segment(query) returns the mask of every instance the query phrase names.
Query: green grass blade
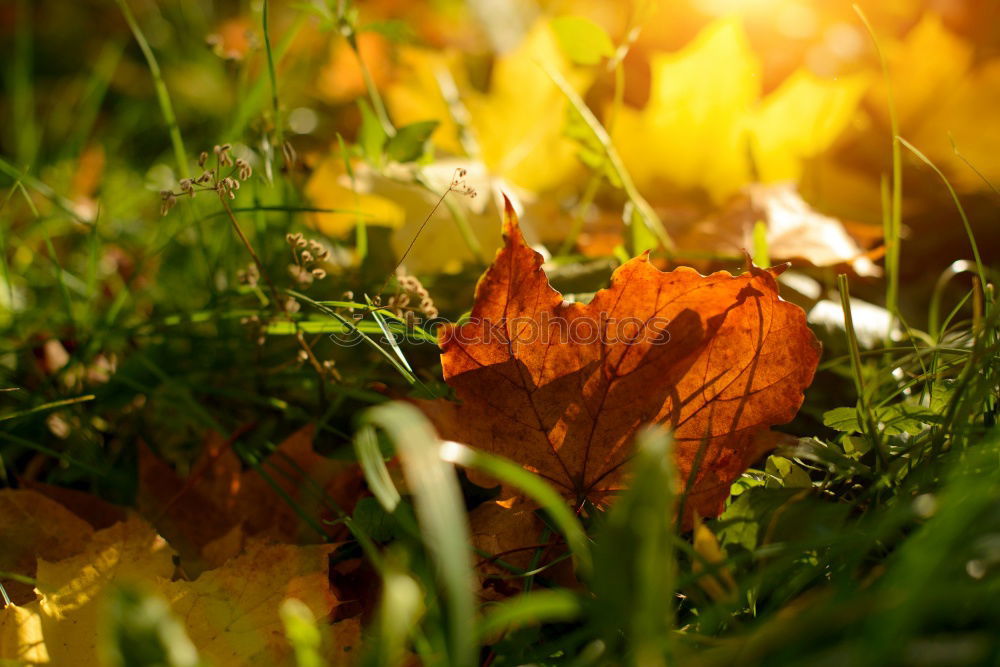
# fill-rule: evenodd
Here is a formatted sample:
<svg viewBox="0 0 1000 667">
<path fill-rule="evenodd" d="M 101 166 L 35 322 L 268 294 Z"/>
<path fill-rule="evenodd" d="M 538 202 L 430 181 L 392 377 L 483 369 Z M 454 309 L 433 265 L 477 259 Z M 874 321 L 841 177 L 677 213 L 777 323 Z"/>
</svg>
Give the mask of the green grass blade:
<svg viewBox="0 0 1000 667">
<path fill-rule="evenodd" d="M 53 410 L 70 405 L 91 401 L 95 399 L 94 393 L 61 400 L 48 403 L 28 409 L 15 412 L 0 416 L 0 422 L 22 418 L 30 415 Z"/>
<path fill-rule="evenodd" d="M 550 622 L 568 622 L 580 617 L 583 607 L 577 594 L 567 589 L 553 589 L 524 593 L 503 601 L 492 607 L 479 624 L 478 633 L 480 641 L 519 626 Z"/>
<path fill-rule="evenodd" d="M 452 466 L 440 457 L 440 442 L 429 421 L 412 405 L 396 402 L 372 408 L 364 413 L 363 421 L 383 429 L 395 445 L 413 499 L 425 546 L 435 561 L 447 611 L 449 634 L 450 664 L 458 667 L 476 664 L 475 619 L 472 565 L 469 552 L 470 536 L 460 487 Z"/>
<path fill-rule="evenodd" d="M 375 497 L 386 511 L 390 513 L 394 512 L 401 501 L 401 497 L 393 482 L 386 466 L 378 442 L 377 433 L 371 425 L 364 425 L 358 429 L 353 441 L 356 455 L 370 489 Z"/>
<path fill-rule="evenodd" d="M 187 157 L 180 131 L 167 88 L 155 56 L 135 18 L 125 0 L 116 0 L 129 27 L 143 54 L 152 77 L 158 102 L 169 132 L 170 139 L 178 169 L 178 173 L 181 178 L 189 178 L 190 172 Z"/>
<path fill-rule="evenodd" d="M 943 181 L 959 213 L 969 240 L 981 285 L 987 285 L 987 278 L 985 269 L 971 225 L 963 206 L 956 192 L 948 179 L 940 169 L 918 149 L 902 137 L 897 136 L 897 140 L 934 171 Z"/>
</svg>

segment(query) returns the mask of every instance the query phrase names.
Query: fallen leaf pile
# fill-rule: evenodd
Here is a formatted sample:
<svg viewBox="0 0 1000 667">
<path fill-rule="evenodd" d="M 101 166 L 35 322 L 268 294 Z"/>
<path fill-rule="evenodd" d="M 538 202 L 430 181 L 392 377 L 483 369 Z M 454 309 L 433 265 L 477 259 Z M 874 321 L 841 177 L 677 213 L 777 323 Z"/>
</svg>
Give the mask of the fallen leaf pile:
<svg viewBox="0 0 1000 667">
<path fill-rule="evenodd" d="M 513 211 L 508 205 L 505 218 L 506 243 L 480 281 L 469 321 L 440 331 L 443 371 L 461 404 L 440 400 L 423 404 L 444 437 L 508 457 L 547 479 L 577 508 L 586 500 L 600 507 L 627 484 L 625 473 L 634 435 L 643 424 L 659 423 L 673 430 L 679 474 L 686 484 L 684 505 L 688 524 L 693 511 L 702 516 L 718 516 L 733 480 L 774 443 L 767 429 L 794 418 L 818 363 L 819 347 L 800 308 L 780 299 L 775 278 L 782 270 L 752 268 L 738 277 L 722 271 L 705 277 L 686 267 L 662 273 L 643 256 L 628 261 L 613 274 L 610 288 L 598 292 L 589 304 L 567 303 L 550 285 L 541 267 L 543 258 L 524 242 Z"/>
<path fill-rule="evenodd" d="M 33 664 L 102 665 L 110 597 L 123 586 L 133 586 L 166 602 L 202 659 L 214 665 L 292 664 L 292 651 L 278 610 L 286 599 L 298 599 L 327 630 L 326 657 L 333 664 L 345 664 L 360 638 L 360 618 L 350 617 L 328 626 L 328 618 L 340 603 L 330 585 L 328 559 L 337 544 L 308 544 L 323 539 L 295 513 L 283 494 L 319 526 L 330 513 L 320 500 L 345 502 L 348 510 L 363 493 L 357 467 L 321 456 L 312 450 L 313 428 L 306 427 L 285 440 L 267 462 L 277 489 L 252 470 L 244 471 L 237 456 L 220 436 L 210 436 L 189 477 L 183 478 L 146 448 L 140 449 L 139 514 L 128 513 L 86 494 L 35 484 L 36 489 L 0 490 L 0 574 L 12 603 L 0 611 L 0 658 Z M 82 517 L 71 511 L 79 503 Z"/>
</svg>

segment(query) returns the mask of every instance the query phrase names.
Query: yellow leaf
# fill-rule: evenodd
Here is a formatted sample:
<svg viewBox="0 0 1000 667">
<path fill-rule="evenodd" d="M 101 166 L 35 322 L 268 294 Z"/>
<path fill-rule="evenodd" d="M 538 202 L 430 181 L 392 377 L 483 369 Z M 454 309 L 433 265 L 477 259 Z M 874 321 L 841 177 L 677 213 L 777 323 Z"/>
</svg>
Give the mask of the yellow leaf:
<svg viewBox="0 0 1000 667">
<path fill-rule="evenodd" d="M 10 605 L 0 610 L 0 662 L 13 661 L 17 663 L 44 664 L 49 662 L 49 655 L 43 639 L 42 630 L 42 620 L 38 610 L 37 601 L 23 607 Z"/>
<path fill-rule="evenodd" d="M 993 58 L 973 67 L 973 47 L 959 36 L 949 31 L 937 14 L 928 12 L 904 38 L 886 47 L 892 87 L 901 133 L 940 167 L 946 170 L 955 185 L 966 190 L 987 188 L 980 177 L 954 152 L 949 133 L 965 158 L 995 185 L 1000 181 L 1000 123 L 995 113 L 985 113 L 1000 105 L 1000 58 Z M 871 107 L 888 127 L 888 103 L 882 83 L 871 95 Z"/>
<path fill-rule="evenodd" d="M 574 76 L 570 65 L 561 51 L 548 23 L 540 20 L 530 31 L 520 46 L 510 53 L 499 57 L 494 66 L 488 94 L 469 99 L 469 109 L 484 161 L 496 174 L 532 192 L 544 191 L 562 183 L 579 167 L 576 143 L 563 135 L 568 103 L 564 96 L 538 63 L 544 63 L 557 69 L 580 89 L 585 81 L 580 75 Z"/>
<path fill-rule="evenodd" d="M 983 64 L 955 85 L 950 96 L 944 99 L 928 113 L 919 129 L 912 136 L 911 141 L 941 167 L 949 167 L 949 175 L 955 185 L 965 190 L 984 189 L 988 187 L 979 176 L 954 152 L 949 134 L 964 157 L 995 187 L 1000 187 L 1000 118 L 994 110 L 1000 108 L 1000 58 L 995 58 Z"/>
<path fill-rule="evenodd" d="M 542 63 L 559 71 L 578 90 L 582 91 L 590 82 L 591 76 L 583 71 L 574 69 L 560 49 L 547 20 L 538 20 L 517 48 L 496 58 L 486 93 L 474 91 L 459 77 L 460 97 L 467 107 L 469 128 L 478 146 L 478 156 L 494 175 L 531 192 L 539 192 L 563 184 L 580 170 L 576 144 L 563 133 L 569 103 L 542 67 Z M 387 96 L 393 116 L 401 123 L 433 119 L 443 121 L 434 137 L 435 146 L 457 153 L 461 148 L 455 136 L 457 131 L 441 92 L 439 74 L 442 68 L 450 69 L 450 59 L 427 52 L 411 51 L 403 61 L 406 73 L 390 88 Z"/>
<path fill-rule="evenodd" d="M 751 118 L 749 128 L 753 138 L 752 148 L 758 180 L 762 182 L 797 181 L 801 178 L 803 159 L 815 156 L 830 146 L 850 121 L 866 88 L 866 77 L 862 75 L 841 77 L 837 80 L 822 79 L 805 70 L 799 70 L 791 75 L 782 85 L 764 100 L 759 109 Z"/>
<path fill-rule="evenodd" d="M 94 533 L 90 525 L 57 502 L 35 491 L 5 489 L 0 492 L 0 570 L 34 578 L 36 571 L 36 559 L 58 560 L 80 552 Z M 29 584 L 4 578 L 0 581 L 15 604 L 27 603 L 35 598 L 34 592 Z"/>
<path fill-rule="evenodd" d="M 683 49 L 673 54 L 657 54 L 652 61 L 652 87 L 648 104 L 641 112 L 624 108 L 615 127 L 615 141 L 628 168 L 640 189 L 648 193 L 664 183 L 684 188 L 703 187 L 719 199 L 748 181 L 747 146 L 744 124 L 748 111 L 760 93 L 760 64 L 753 55 L 744 30 L 735 18 L 712 23 Z"/>
<path fill-rule="evenodd" d="M 386 99 L 396 125 L 401 127 L 412 123 L 436 119 L 439 123 L 432 136 L 432 143 L 440 149 L 455 155 L 461 154 L 463 149 L 458 136 L 459 129 L 453 118 L 441 89 L 443 83 L 446 87 L 453 78 L 452 72 L 458 70 L 456 60 L 451 54 L 405 45 L 399 49 L 399 68 L 406 73 L 386 89 Z"/>
<path fill-rule="evenodd" d="M 714 534 L 696 514 L 694 523 L 693 548 L 700 558 L 693 559 L 692 570 L 696 574 L 706 570 L 705 564 L 714 568 L 714 573 L 707 573 L 697 579 L 698 583 L 714 600 L 731 602 L 735 599 L 738 588 L 725 562 L 726 558 Z"/>
<path fill-rule="evenodd" d="M 905 133 L 919 125 L 923 116 L 940 102 L 964 76 L 972 61 L 972 47 L 956 35 L 947 30 L 938 14 L 927 13 L 916 26 L 909 31 L 903 40 L 888 45 L 886 49 L 893 95 L 901 130 Z M 881 78 L 869 96 L 872 110 L 887 124 L 889 117 L 885 83 Z"/>
<path fill-rule="evenodd" d="M 755 165 L 763 180 L 798 179 L 803 158 L 812 156 L 827 148 L 851 120 L 865 84 L 859 76 L 826 81 L 804 71 L 797 72 L 761 102 L 761 64 L 752 51 L 741 23 L 734 17 L 713 22 L 687 46 L 674 54 L 659 54 L 652 59 L 652 81 L 649 103 L 640 111 L 624 108 L 614 129 L 614 140 L 639 189 L 651 194 L 664 187 L 703 188 L 718 202 L 753 180 Z"/>
<path fill-rule="evenodd" d="M 98 664 L 97 651 L 104 602 L 109 586 L 121 582 L 147 580 L 152 577 L 168 577 L 173 571 L 173 552 L 148 524 L 134 515 L 124 521 L 96 533 L 81 553 L 56 562 L 38 561 L 36 589 L 41 597 L 38 606 L 40 623 L 46 651 L 52 664 L 82 666 Z M 34 618 L 24 618 L 17 650 L 25 651 L 38 641 L 31 629 Z"/>
<path fill-rule="evenodd" d="M 323 213 L 309 213 L 308 218 L 310 224 L 329 236 L 342 236 L 355 228 L 359 215 L 367 225 L 377 225 L 395 227 L 401 226 L 405 219 L 405 211 L 390 200 L 376 195 L 354 191 L 349 187 L 350 182 L 345 172 L 342 158 L 338 155 L 324 159 L 313 172 L 305 188 L 306 194 L 313 206 L 317 208 L 346 210 L 351 212 Z"/>
<path fill-rule="evenodd" d="M 290 598 L 298 599 L 306 605 L 316 618 L 325 618 L 337 603 L 328 585 L 328 557 L 336 545 L 318 545 L 301 547 L 250 540 L 244 554 L 230 560 L 220 568 L 204 572 L 195 581 L 160 581 L 158 587 L 182 623 L 200 655 L 216 666 L 256 664 L 288 664 L 293 652 L 286 638 L 279 610 L 283 601 Z"/>
</svg>

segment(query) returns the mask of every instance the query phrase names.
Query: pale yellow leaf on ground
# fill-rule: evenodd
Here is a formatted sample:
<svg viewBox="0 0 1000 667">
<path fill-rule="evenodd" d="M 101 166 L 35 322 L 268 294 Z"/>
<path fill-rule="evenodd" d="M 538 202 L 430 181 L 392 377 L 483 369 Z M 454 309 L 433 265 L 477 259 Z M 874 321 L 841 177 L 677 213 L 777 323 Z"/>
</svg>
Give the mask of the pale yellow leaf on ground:
<svg viewBox="0 0 1000 667">
<path fill-rule="evenodd" d="M 36 601 L 24 606 L 8 605 L 0 610 L 0 663 L 6 664 L 6 661 L 12 661 L 16 664 L 49 664 L 49 656 L 42 634 L 42 622 Z"/>
<path fill-rule="evenodd" d="M 801 197 L 793 183 L 783 182 L 772 184 L 752 184 L 743 189 L 740 194 L 730 199 L 719 214 L 698 223 L 686 234 L 678 238 L 679 247 L 716 252 L 725 255 L 737 255 L 754 247 L 753 233 L 756 222 L 763 222 L 767 227 L 766 241 L 771 261 L 804 260 L 817 267 L 848 265 L 861 276 L 879 276 L 881 272 L 866 252 L 847 232 L 841 220 L 817 212 Z"/>
<path fill-rule="evenodd" d="M 333 545 L 296 546 L 249 540 L 244 554 L 232 559 L 218 569 L 206 571 L 194 581 L 159 581 L 159 591 L 168 601 L 202 656 L 216 666 L 259 664 L 289 664 L 292 650 L 285 637 L 279 609 L 284 599 L 295 598 L 305 603 L 316 618 L 325 618 L 337 603 L 328 585 L 328 556 L 334 549 Z"/>
<path fill-rule="evenodd" d="M 150 525 L 133 514 L 127 520 L 97 532 L 81 553 L 56 562 L 38 560 L 37 590 L 41 598 L 39 605 L 42 629 L 47 651 L 53 664 L 78 666 L 97 664 L 97 648 L 104 602 L 109 587 L 117 583 L 147 581 L 155 577 L 169 577 L 174 570 L 172 550 Z"/>
</svg>

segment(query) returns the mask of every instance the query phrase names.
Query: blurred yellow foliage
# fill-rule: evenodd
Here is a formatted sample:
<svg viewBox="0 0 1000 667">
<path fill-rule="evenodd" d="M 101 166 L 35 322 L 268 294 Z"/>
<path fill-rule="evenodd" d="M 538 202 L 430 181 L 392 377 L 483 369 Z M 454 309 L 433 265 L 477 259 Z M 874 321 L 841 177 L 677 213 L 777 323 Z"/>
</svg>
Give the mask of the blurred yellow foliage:
<svg viewBox="0 0 1000 667">
<path fill-rule="evenodd" d="M 958 81 L 964 76 L 972 61 L 972 46 L 946 29 L 938 15 L 928 12 L 903 40 L 889 44 L 886 48 L 886 55 L 890 72 L 892 89 L 901 130 L 905 132 L 912 130 L 920 124 L 924 115 L 952 90 Z M 878 82 L 872 88 L 869 95 L 873 112 L 884 122 L 888 123 L 889 111 L 884 80 L 880 76 Z"/>
<path fill-rule="evenodd" d="M 650 100 L 642 111 L 624 108 L 614 129 L 614 140 L 639 188 L 652 197 L 661 185 L 704 189 L 718 202 L 751 181 L 797 180 L 801 176 L 803 160 L 827 149 L 850 122 L 866 84 L 863 76 L 842 77 L 838 80 L 823 80 L 803 69 L 794 73 L 776 90 L 761 100 L 761 68 L 738 18 L 726 18 L 710 24 L 688 45 L 676 53 L 653 56 Z"/>
<path fill-rule="evenodd" d="M 580 168 L 575 142 L 564 135 L 568 102 L 544 70 L 542 64 L 556 69 L 579 90 L 585 90 L 592 76 L 571 65 L 561 51 L 547 21 L 537 21 L 519 46 L 511 52 L 498 56 L 494 64 L 488 88 L 485 92 L 473 90 L 463 78 L 456 75 L 456 81 L 468 114 L 468 128 L 480 154 L 469 156 L 481 159 L 494 175 L 530 192 L 541 192 L 567 183 Z M 393 116 L 399 124 L 431 119 L 443 120 L 442 125 L 434 136 L 436 146 L 451 153 L 465 149 L 457 140 L 457 129 L 441 91 L 440 72 L 452 71 L 453 60 L 440 54 L 410 50 L 402 61 L 409 72 L 389 88 L 387 96 Z"/>
<path fill-rule="evenodd" d="M 347 102 L 365 94 L 366 90 L 364 79 L 358 57 L 345 39 L 335 39 L 330 43 L 328 59 L 319 72 L 315 85 L 318 95 L 326 101 L 334 104 Z M 370 73 L 375 84 L 380 85 L 386 81 L 390 72 L 390 45 L 382 35 L 374 32 L 363 32 L 357 36 L 357 45 L 360 56 Z"/>
<path fill-rule="evenodd" d="M 993 58 L 973 67 L 973 47 L 946 28 L 938 14 L 928 13 L 903 39 L 887 46 L 891 84 L 900 126 L 900 133 L 940 166 L 948 169 L 956 184 L 965 189 L 986 188 L 982 179 L 954 152 L 949 133 L 962 154 L 990 181 L 997 185 L 1000 178 L 1000 120 L 993 111 L 1000 105 L 1000 58 Z M 872 106 L 887 125 L 888 107 L 884 84 L 873 92 Z"/>
<path fill-rule="evenodd" d="M 329 236 L 343 236 L 354 228 L 360 215 L 365 223 L 396 228 L 402 225 L 406 216 L 404 209 L 389 199 L 377 195 L 357 192 L 343 183 L 347 179 L 343 159 L 339 156 L 332 156 L 321 161 L 312 174 L 305 188 L 306 195 L 314 207 L 326 209 L 337 209 L 344 212 L 315 212 L 307 214 L 310 224 Z"/>
</svg>

